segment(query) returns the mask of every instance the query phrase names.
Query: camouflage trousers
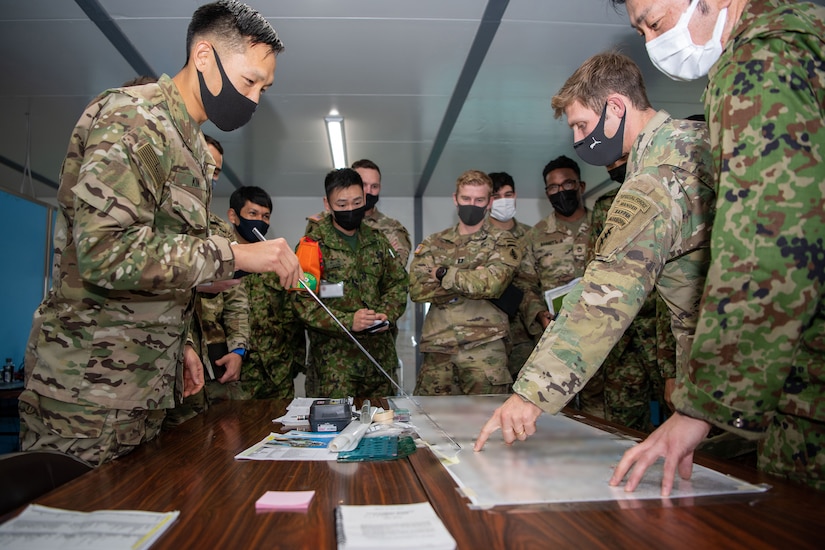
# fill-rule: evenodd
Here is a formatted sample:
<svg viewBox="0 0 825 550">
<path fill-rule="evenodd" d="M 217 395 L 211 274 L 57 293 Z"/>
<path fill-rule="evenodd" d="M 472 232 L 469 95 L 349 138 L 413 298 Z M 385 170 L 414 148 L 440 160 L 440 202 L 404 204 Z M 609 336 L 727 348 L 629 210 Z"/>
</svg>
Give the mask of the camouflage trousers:
<svg viewBox="0 0 825 550">
<path fill-rule="evenodd" d="M 462 349 L 454 354 L 423 352 L 422 366 L 417 378 L 414 395 L 451 395 L 494 394 L 509 393 L 512 378 L 507 368 L 507 359 L 504 339 L 500 339 L 467 349 Z"/>
<path fill-rule="evenodd" d="M 165 409 L 153 410 L 137 409 L 131 410 L 103 409 L 62 402 L 26 390 L 19 396 L 20 430 L 20 446 L 23 451 L 51 450 L 73 455 L 86 461 L 95 467 L 129 453 L 139 445 L 156 437 L 160 430 L 165 413 Z"/>
<path fill-rule="evenodd" d="M 758 453 L 758 467 L 761 471 L 780 476 L 799 483 L 805 484 L 825 492 L 825 422 L 777 413 L 767 431 L 767 437 L 759 442 Z"/>
<path fill-rule="evenodd" d="M 396 394 L 396 390 L 393 384 L 371 363 L 364 359 L 357 362 L 353 360 L 343 369 L 336 366 L 334 361 L 319 362 L 316 358 L 311 358 L 307 368 L 305 386 L 307 395 L 314 397 L 345 398 L 350 396 L 371 398 L 391 396 Z M 398 365 L 383 363 L 382 367 L 397 382 L 396 370 Z"/>
<path fill-rule="evenodd" d="M 207 380 L 201 390 L 196 394 L 186 397 L 181 404 L 177 404 L 173 409 L 168 409 L 163 424 L 164 430 L 173 428 L 192 418 L 206 411 L 211 404 L 226 400 L 245 400 L 251 398 L 249 394 L 243 387 L 241 381 L 236 381 L 222 384 L 215 380 Z"/>
</svg>

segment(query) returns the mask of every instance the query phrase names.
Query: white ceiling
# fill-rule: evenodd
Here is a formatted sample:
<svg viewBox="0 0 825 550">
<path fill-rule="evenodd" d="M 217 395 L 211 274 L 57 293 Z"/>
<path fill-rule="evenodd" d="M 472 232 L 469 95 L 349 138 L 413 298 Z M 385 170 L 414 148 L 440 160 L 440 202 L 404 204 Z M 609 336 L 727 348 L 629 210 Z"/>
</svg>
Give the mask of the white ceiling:
<svg viewBox="0 0 825 550">
<path fill-rule="evenodd" d="M 332 167 L 322 118 L 335 108 L 344 116 L 349 162 L 367 156 L 383 169 L 383 195 L 402 197 L 451 195 L 456 177 L 468 168 L 512 173 L 521 197 L 543 197 L 542 167 L 559 153 L 573 156 L 572 135 L 563 120 L 553 120 L 549 99 L 584 59 L 605 49 L 620 48 L 640 64 L 647 80 L 649 96 L 654 105 L 682 117 L 702 111 L 700 98 L 705 82 L 676 83 L 661 75 L 649 62 L 641 39 L 631 30 L 624 12 L 616 13 L 606 0 L 247 0 L 274 25 L 287 48 L 279 57 L 274 86 L 266 93 L 251 123 L 236 132 L 223 133 L 207 122 L 203 130 L 220 140 L 226 149 L 224 174 L 216 194 L 227 197 L 237 184 L 259 185 L 275 196 L 313 196 L 322 194 L 323 176 Z M 36 197 L 53 197 L 56 190 L 38 179 L 56 183 L 72 127 L 88 101 L 105 88 L 117 86 L 142 72 L 128 63 L 123 44 L 130 44 L 153 72 L 174 75 L 185 61 L 185 33 L 191 13 L 203 0 L 0 0 L 0 122 L 0 186 L 20 191 L 28 149 Z M 604 180 L 604 169 L 583 165 L 585 179 L 593 184 Z M 113 25 L 107 36 L 92 19 Z M 121 34 L 125 42 L 110 38 Z"/>
</svg>

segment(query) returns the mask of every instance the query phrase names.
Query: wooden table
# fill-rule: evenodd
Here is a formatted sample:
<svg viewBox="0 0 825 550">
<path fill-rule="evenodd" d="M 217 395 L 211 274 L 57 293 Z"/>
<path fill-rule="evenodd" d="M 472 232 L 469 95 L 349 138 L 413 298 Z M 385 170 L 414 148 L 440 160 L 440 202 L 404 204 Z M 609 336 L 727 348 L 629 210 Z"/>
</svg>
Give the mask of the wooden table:
<svg viewBox="0 0 825 550">
<path fill-rule="evenodd" d="M 767 494 L 697 499 L 693 502 L 676 500 L 519 507 L 483 511 L 469 509 L 448 473 L 428 450 L 420 450 L 407 459 L 382 463 L 275 462 L 235 461 L 233 457 L 279 427 L 270 421 L 283 413 L 285 402 L 274 401 L 224 402 L 126 456 L 87 474 L 35 501 L 43 505 L 87 511 L 106 509 L 181 510 L 180 519 L 153 548 L 165 549 L 210 548 L 336 548 L 334 509 L 338 504 L 403 504 L 430 500 L 461 549 L 514 548 L 819 548 L 825 547 L 825 494 L 786 483 L 744 467 L 708 461 L 703 464 L 753 482 L 764 482 L 774 486 Z M 315 497 L 307 513 L 255 513 L 254 503 L 266 490 L 316 490 Z"/>
</svg>

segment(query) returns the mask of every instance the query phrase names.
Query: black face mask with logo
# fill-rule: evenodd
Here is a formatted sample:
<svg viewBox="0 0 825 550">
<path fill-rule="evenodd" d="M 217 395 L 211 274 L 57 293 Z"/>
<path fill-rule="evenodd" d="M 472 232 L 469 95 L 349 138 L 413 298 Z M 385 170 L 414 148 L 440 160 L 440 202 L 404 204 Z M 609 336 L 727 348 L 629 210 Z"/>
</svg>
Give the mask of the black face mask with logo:
<svg viewBox="0 0 825 550">
<path fill-rule="evenodd" d="M 217 96 L 212 94 L 207 87 L 202 73 L 197 71 L 199 80 L 201 97 L 205 112 L 209 120 L 213 122 L 218 128 L 224 131 L 232 131 L 248 123 L 257 108 L 257 104 L 237 91 L 225 73 L 217 53 L 213 46 L 213 51 L 218 68 L 221 75 L 222 83 L 221 90 Z"/>
<path fill-rule="evenodd" d="M 340 227 L 346 231 L 351 231 L 359 228 L 363 220 L 366 210 L 366 206 L 362 206 L 351 210 L 332 210 L 332 215 L 335 221 Z"/>
<path fill-rule="evenodd" d="M 589 164 L 599 166 L 607 166 L 619 160 L 623 155 L 622 147 L 625 122 L 627 111 L 623 115 L 616 133 L 613 137 L 607 138 L 604 133 L 604 129 L 608 105 L 609 104 L 605 104 L 604 110 L 596 127 L 588 136 L 573 145 L 576 152 L 581 159 Z"/>
</svg>

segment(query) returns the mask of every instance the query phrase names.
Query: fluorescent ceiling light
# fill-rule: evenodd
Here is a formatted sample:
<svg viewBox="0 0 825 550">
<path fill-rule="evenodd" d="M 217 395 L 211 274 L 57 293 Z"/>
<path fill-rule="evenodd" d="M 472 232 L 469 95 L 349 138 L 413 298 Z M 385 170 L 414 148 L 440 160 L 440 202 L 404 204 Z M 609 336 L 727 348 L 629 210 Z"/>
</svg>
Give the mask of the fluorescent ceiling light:
<svg viewBox="0 0 825 550">
<path fill-rule="evenodd" d="M 344 119 L 340 116 L 327 116 L 325 119 L 329 144 L 334 168 L 338 169 L 347 167 L 346 151 L 344 135 Z"/>
</svg>

